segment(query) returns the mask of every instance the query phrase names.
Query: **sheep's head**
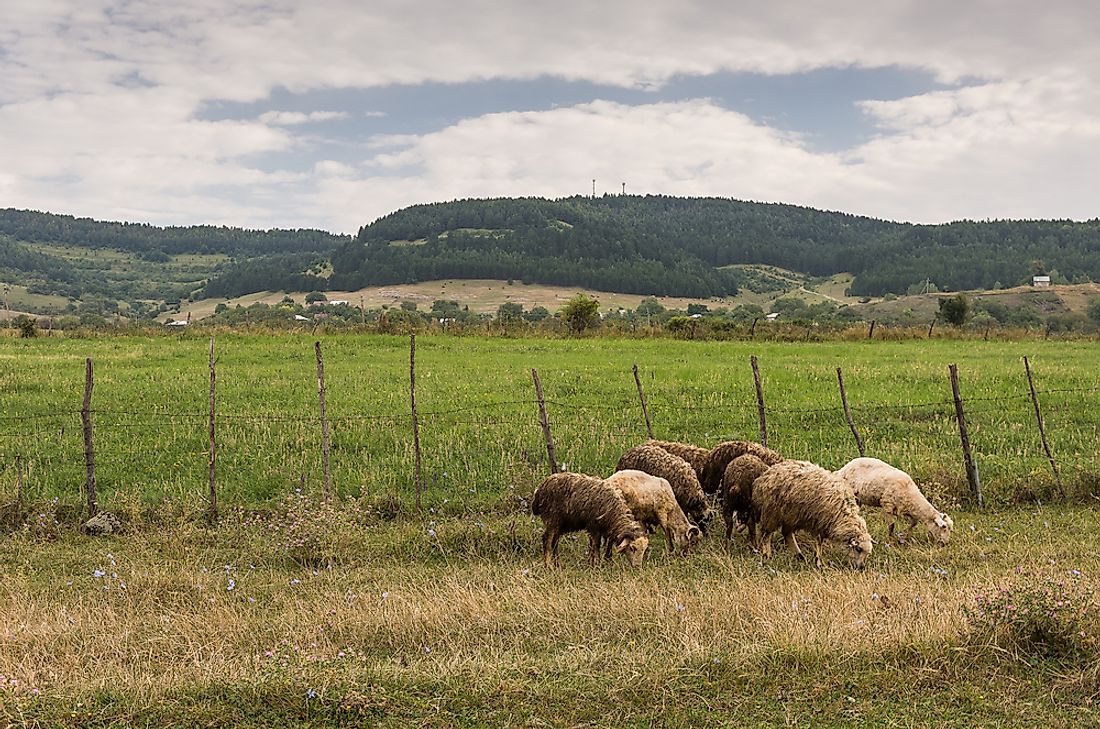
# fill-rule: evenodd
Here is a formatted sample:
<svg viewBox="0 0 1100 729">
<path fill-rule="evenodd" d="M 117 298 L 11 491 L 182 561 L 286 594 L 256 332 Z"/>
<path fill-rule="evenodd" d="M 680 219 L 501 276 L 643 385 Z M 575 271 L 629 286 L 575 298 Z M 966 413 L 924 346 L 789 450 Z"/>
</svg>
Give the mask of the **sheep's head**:
<svg viewBox="0 0 1100 729">
<path fill-rule="evenodd" d="M 926 524 L 929 532 L 939 545 L 946 545 L 949 541 L 954 526 L 953 521 L 946 513 L 938 512 L 934 518 Z"/>
<path fill-rule="evenodd" d="M 846 549 L 850 563 L 853 568 L 862 570 L 865 566 L 866 560 L 872 550 L 872 541 L 870 535 L 865 532 L 862 534 L 850 537 L 845 544 Z"/>
<path fill-rule="evenodd" d="M 645 552 L 648 548 L 649 540 L 643 530 L 641 533 L 624 535 L 619 541 L 614 548 L 614 552 L 624 554 L 632 566 L 637 567 L 641 565 Z"/>
<path fill-rule="evenodd" d="M 686 553 L 703 539 L 703 533 L 699 527 L 691 525 L 687 531 L 682 536 L 680 546 L 681 550 Z"/>
</svg>

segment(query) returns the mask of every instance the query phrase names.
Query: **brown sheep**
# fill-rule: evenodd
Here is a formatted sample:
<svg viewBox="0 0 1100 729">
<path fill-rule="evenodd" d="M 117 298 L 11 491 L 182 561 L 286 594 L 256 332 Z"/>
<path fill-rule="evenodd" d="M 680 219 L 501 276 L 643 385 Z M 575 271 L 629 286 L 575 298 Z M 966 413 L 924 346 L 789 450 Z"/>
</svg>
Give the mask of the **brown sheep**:
<svg viewBox="0 0 1100 729">
<path fill-rule="evenodd" d="M 700 482 L 703 489 L 707 494 L 720 492 L 723 475 L 729 463 L 739 456 L 746 454 L 754 455 L 767 465 L 774 465 L 784 460 L 779 453 L 755 442 L 735 440 L 720 443 L 709 451 L 704 469 L 700 475 Z"/>
<path fill-rule="evenodd" d="M 711 515 L 709 505 L 694 470 L 687 461 L 655 445 L 648 443 L 630 449 L 619 459 L 616 469 L 618 471 L 633 469 L 666 479 L 671 486 L 677 502 L 687 517 L 692 520 L 702 528 Z"/>
<path fill-rule="evenodd" d="M 668 480 L 638 470 L 628 469 L 618 471 L 606 479 L 606 483 L 621 493 L 632 513 L 643 524 L 661 528 L 665 534 L 669 550 L 677 549 L 684 553 L 703 537 L 700 529 L 689 522 L 678 503 Z"/>
<path fill-rule="evenodd" d="M 558 547 L 561 536 L 566 533 L 585 530 L 590 534 L 589 564 L 593 565 L 599 561 L 601 542 L 606 539 L 610 548 L 625 555 L 633 566 L 640 566 L 648 544 L 647 530 L 633 516 L 621 494 L 601 479 L 586 475 L 566 472 L 552 474 L 536 489 L 531 502 L 532 514 L 541 517 L 545 528 L 542 541 L 544 565 L 549 569 L 552 560 L 554 566 L 560 566 Z"/>
<path fill-rule="evenodd" d="M 726 526 L 725 536 L 728 541 L 731 537 L 735 524 L 738 520 L 747 526 L 749 543 L 754 545 L 755 541 L 757 518 L 752 509 L 752 483 L 770 467 L 756 456 L 751 454 L 744 454 L 732 460 L 727 466 L 723 476 L 721 489 L 723 518 Z"/>
<path fill-rule="evenodd" d="M 792 552 L 799 558 L 803 557 L 793 533 L 799 530 L 809 531 L 815 538 L 815 565 L 822 566 L 821 548 L 824 541 L 830 540 L 843 544 L 853 567 L 862 569 L 872 548 L 872 541 L 852 490 L 833 473 L 814 464 L 802 461 L 784 461 L 769 468 L 752 483 L 751 501 L 753 512 L 758 516 L 760 529 L 757 546 L 765 558 L 771 555 L 771 533 L 780 529 Z"/>
<path fill-rule="evenodd" d="M 685 443 L 652 439 L 643 444 L 656 446 L 688 462 L 695 471 L 697 478 L 701 479 L 703 470 L 706 464 L 709 453 L 708 449 Z"/>
</svg>

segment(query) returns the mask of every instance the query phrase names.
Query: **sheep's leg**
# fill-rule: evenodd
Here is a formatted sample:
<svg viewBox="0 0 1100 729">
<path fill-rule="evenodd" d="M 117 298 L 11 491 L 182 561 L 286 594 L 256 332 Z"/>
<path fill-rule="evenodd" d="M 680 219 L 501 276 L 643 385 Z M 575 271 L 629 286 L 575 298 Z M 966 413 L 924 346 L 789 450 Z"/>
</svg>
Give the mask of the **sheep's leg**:
<svg viewBox="0 0 1100 729">
<path fill-rule="evenodd" d="M 822 548 L 824 540 L 820 537 L 815 540 L 815 567 L 819 569 L 823 567 Z"/>
<path fill-rule="evenodd" d="M 725 524 L 725 538 L 727 542 L 731 540 L 733 531 L 735 524 L 735 514 L 731 512 L 723 512 L 723 517 Z"/>
<path fill-rule="evenodd" d="M 917 523 L 918 520 L 915 518 L 910 516 L 908 526 L 905 531 L 898 534 L 898 540 L 900 543 L 904 543 L 908 537 L 910 533 Z"/>
<path fill-rule="evenodd" d="M 552 557 L 556 563 L 556 550 L 557 542 L 554 530 L 548 528 L 544 531 L 543 538 L 543 557 L 544 565 L 547 569 L 551 568 Z"/>
<path fill-rule="evenodd" d="M 784 530 L 783 533 L 784 538 L 791 552 L 800 560 L 804 560 L 805 558 L 800 549 L 792 531 L 788 531 Z"/>
<path fill-rule="evenodd" d="M 614 545 L 614 540 L 609 536 L 606 541 L 604 556 L 607 561 L 612 561 L 612 553 Z"/>
<path fill-rule="evenodd" d="M 562 534 L 560 531 L 555 531 L 552 539 L 551 546 L 553 557 L 554 568 L 560 568 L 560 559 L 559 544 Z"/>
<path fill-rule="evenodd" d="M 589 545 L 588 560 L 590 566 L 594 566 L 599 563 L 600 559 L 601 536 L 596 532 L 589 532 L 590 541 Z"/>
<path fill-rule="evenodd" d="M 747 523 L 748 542 L 751 547 L 755 549 L 757 548 L 756 541 L 757 543 L 756 522 L 750 519 Z"/>
<path fill-rule="evenodd" d="M 759 537 L 759 543 L 758 547 L 761 555 L 764 559 L 770 559 L 772 552 L 771 533 L 762 531 Z"/>
</svg>

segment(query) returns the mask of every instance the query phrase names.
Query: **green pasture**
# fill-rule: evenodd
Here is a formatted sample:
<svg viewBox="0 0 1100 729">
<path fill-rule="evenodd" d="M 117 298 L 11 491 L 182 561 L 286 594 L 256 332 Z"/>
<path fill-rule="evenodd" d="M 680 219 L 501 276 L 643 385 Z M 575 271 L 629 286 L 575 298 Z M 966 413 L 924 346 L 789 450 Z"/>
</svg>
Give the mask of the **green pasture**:
<svg viewBox="0 0 1100 729">
<path fill-rule="evenodd" d="M 852 413 L 871 454 L 911 471 L 933 497 L 950 506 L 968 499 L 947 366 L 956 363 L 985 495 L 990 504 L 1070 498 L 1091 500 L 1098 488 L 1097 426 L 1100 421 L 1100 360 L 1095 343 L 936 341 L 795 343 L 707 342 L 597 338 L 573 340 L 421 336 L 417 342 L 416 374 L 425 505 L 444 512 L 515 509 L 548 470 L 530 369 L 540 370 L 559 461 L 572 470 L 607 475 L 621 453 L 647 436 L 631 368 L 638 365 L 657 437 L 710 445 L 727 438 L 760 438 L 749 356 L 758 355 L 763 383 L 769 444 L 786 455 L 837 468 L 858 453 L 840 405 L 836 368 L 842 366 Z M 0 488 L 11 491 L 21 470 L 26 498 L 79 502 L 85 470 L 80 413 L 86 356 L 94 361 L 93 423 L 97 479 L 104 508 L 117 498 L 202 504 L 208 481 L 208 339 L 187 334 L 177 337 L 0 339 Z M 314 337 L 227 334 L 217 336 L 217 483 L 223 505 L 266 506 L 302 484 L 317 489 L 323 476 Z M 401 336 L 321 335 L 332 436 L 331 475 L 339 493 L 413 504 L 415 458 L 409 410 L 409 339 Z M 1053 452 L 1061 467 L 1064 490 L 1058 490 L 1041 445 L 1023 366 L 1024 355 L 1031 361 Z"/>
</svg>

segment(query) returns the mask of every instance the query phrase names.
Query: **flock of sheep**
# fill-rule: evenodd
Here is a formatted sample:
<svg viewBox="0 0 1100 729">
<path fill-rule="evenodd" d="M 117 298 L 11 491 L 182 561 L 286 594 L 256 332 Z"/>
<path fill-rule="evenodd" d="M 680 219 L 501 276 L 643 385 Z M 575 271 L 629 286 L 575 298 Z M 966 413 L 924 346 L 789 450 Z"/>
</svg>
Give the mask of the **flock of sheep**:
<svg viewBox="0 0 1100 729">
<path fill-rule="evenodd" d="M 650 530 L 662 529 L 670 549 L 685 553 L 700 540 L 714 512 L 708 494 L 720 504 L 728 541 L 737 525 L 745 526 L 749 546 L 766 558 L 771 555 L 771 535 L 779 530 L 793 554 L 803 559 L 794 532 L 807 531 L 814 539 L 815 564 L 822 566 L 821 550 L 826 541 L 843 547 L 853 567 L 862 569 L 872 549 L 872 540 L 859 505 L 880 507 L 893 537 L 896 519 L 908 519 L 908 532 L 920 521 L 939 544 L 947 544 L 954 526 L 951 518 L 931 505 L 908 474 L 875 458 L 856 458 L 835 473 L 807 461 L 787 460 L 770 448 L 748 441 L 726 441 L 710 449 L 677 442 L 650 440 L 622 454 L 615 473 L 605 479 L 571 472 L 553 473 L 536 489 L 531 502 L 532 512 L 544 521 L 543 558 L 547 567 L 559 565 L 558 546 L 562 534 L 584 530 L 590 534 L 589 564 L 618 552 L 636 566 L 641 563 L 649 543 Z"/>
</svg>

